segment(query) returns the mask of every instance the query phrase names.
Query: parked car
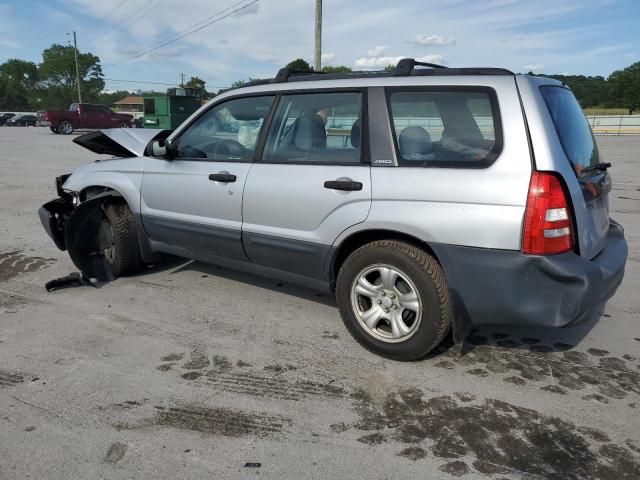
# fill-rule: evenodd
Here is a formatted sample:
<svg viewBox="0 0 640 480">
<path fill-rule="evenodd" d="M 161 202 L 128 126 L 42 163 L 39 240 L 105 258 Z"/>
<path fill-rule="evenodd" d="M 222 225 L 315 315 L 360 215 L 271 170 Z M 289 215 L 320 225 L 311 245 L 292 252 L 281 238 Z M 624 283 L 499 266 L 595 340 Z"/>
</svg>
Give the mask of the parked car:
<svg viewBox="0 0 640 480">
<path fill-rule="evenodd" d="M 455 341 L 462 340 L 474 324 L 517 324 L 541 327 L 563 327 L 590 319 L 615 292 L 623 277 L 628 248 L 621 225 L 609 218 L 608 201 L 612 183 L 589 126 L 571 90 L 556 80 L 491 68 L 446 68 L 404 59 L 392 73 L 297 75 L 284 68 L 275 79 L 228 91 L 200 109 L 172 133 L 147 130 L 93 132 L 73 140 L 92 151 L 126 157 L 92 163 L 56 179 L 60 197 L 38 211 L 45 230 L 86 276 L 104 280 L 137 273 L 164 253 L 210 262 L 333 292 L 346 327 L 361 345 L 391 359 L 412 360 L 429 353 L 452 329 Z M 348 142 L 333 141 L 328 134 L 348 138 Z"/>
<path fill-rule="evenodd" d="M 3 113 L 1 114 L 0 115 L 0 126 L 5 125 L 3 124 L 7 123 L 5 122 L 16 115 L 13 113 Z"/>
<path fill-rule="evenodd" d="M 64 134 L 71 134 L 74 130 L 79 129 L 127 128 L 132 126 L 133 116 L 128 114 L 115 113 L 110 109 L 104 106 L 85 103 L 72 103 L 68 111 L 45 111 L 43 115 L 43 119 L 49 126 L 52 132 Z"/>
<path fill-rule="evenodd" d="M 37 120 L 35 115 L 25 114 L 18 114 L 8 119 L 5 123 L 6 126 L 36 126 L 36 120 Z"/>
</svg>

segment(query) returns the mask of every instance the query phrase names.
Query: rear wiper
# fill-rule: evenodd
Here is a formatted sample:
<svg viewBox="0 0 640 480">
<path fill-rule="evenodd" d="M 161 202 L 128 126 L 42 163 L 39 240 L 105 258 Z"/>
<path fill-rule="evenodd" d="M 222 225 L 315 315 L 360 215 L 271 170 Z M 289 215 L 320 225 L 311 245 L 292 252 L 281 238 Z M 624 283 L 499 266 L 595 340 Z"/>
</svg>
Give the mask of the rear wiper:
<svg viewBox="0 0 640 480">
<path fill-rule="evenodd" d="M 598 163 L 594 165 L 583 168 L 583 172 L 589 172 L 597 170 L 601 171 L 605 171 L 612 166 L 612 164 L 608 162 L 604 163 Z"/>
</svg>

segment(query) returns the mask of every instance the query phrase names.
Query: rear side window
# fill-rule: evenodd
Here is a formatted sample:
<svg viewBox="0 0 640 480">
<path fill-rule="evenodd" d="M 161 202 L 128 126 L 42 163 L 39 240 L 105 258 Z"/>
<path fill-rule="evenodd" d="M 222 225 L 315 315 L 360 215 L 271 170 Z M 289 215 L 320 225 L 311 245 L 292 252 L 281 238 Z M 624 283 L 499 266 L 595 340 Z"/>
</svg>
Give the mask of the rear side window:
<svg viewBox="0 0 640 480">
<path fill-rule="evenodd" d="M 502 133 L 497 100 L 494 90 L 478 86 L 450 89 L 429 88 L 404 90 L 391 90 L 388 96 L 399 163 L 404 166 L 482 167 L 491 164 L 498 156 L 502 147 Z"/>
<path fill-rule="evenodd" d="M 299 163 L 344 164 L 361 163 L 361 126 L 362 94 L 358 92 L 331 92 L 327 93 L 293 94 L 282 96 L 268 135 L 262 159 L 266 162 L 279 163 Z"/>
<path fill-rule="evenodd" d="M 540 88 L 543 97 L 551 116 L 561 144 L 565 153 L 577 175 L 580 176 L 586 167 L 596 165 L 599 161 L 599 152 L 591 130 L 579 104 L 570 90 L 564 87 L 554 86 L 546 86 Z"/>
</svg>

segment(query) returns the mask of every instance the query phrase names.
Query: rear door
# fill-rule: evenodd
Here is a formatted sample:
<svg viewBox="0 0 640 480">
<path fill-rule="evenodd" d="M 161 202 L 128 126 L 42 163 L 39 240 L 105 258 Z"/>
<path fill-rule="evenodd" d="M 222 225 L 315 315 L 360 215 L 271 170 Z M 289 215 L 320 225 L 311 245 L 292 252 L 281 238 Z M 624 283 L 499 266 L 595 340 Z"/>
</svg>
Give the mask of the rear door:
<svg viewBox="0 0 640 480">
<path fill-rule="evenodd" d="M 555 151 L 556 160 L 570 166 L 570 169 L 560 169 L 567 183 L 574 183 L 576 178 L 579 188 L 574 189 L 571 194 L 576 221 L 577 233 L 582 256 L 590 259 L 597 255 L 605 247 L 609 228 L 609 193 L 611 189 L 611 179 L 605 168 L 601 168 L 602 162 L 594 136 L 578 102 L 571 91 L 567 87 L 559 85 L 541 85 L 539 89 L 554 127 L 551 138 L 556 136 L 561 148 Z"/>
<path fill-rule="evenodd" d="M 243 207 L 243 243 L 248 256 L 254 263 L 320 279 L 324 278 L 325 260 L 333 242 L 345 229 L 366 219 L 371 203 L 370 171 L 366 148 L 366 134 L 363 136 L 365 94 L 362 90 L 337 92 L 282 94 L 268 133 L 262 157 L 253 165 L 245 187 Z"/>
<path fill-rule="evenodd" d="M 173 141 L 177 146 L 176 156 L 172 159 L 158 158 L 147 163 L 144 173 L 141 192 L 141 211 L 143 225 L 151 240 L 169 245 L 236 259 L 247 260 L 241 243 L 242 199 L 245 182 L 253 161 L 255 148 L 265 119 L 274 100 L 274 96 L 260 96 L 226 100 L 216 105 L 197 118 Z"/>
</svg>

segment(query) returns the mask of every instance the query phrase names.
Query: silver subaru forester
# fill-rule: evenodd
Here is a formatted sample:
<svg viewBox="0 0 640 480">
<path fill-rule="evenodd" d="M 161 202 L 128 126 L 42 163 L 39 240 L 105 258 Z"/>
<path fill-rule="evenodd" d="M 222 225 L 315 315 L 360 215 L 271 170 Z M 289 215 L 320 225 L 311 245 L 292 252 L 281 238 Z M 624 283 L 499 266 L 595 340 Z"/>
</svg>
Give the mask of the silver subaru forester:
<svg viewBox="0 0 640 480">
<path fill-rule="evenodd" d="M 572 92 L 559 81 L 492 68 L 449 68 L 403 59 L 393 72 L 364 72 L 349 74 L 304 74 L 283 68 L 274 79 L 258 81 L 215 97 L 174 131 L 115 129 L 89 133 L 73 140 L 92 151 L 124 158 L 97 161 L 57 178 L 59 198 L 44 205 L 39 212 L 44 228 L 86 277 L 106 281 L 138 272 L 165 253 L 249 271 L 335 293 L 343 322 L 358 342 L 378 354 L 397 360 L 417 359 L 436 347 L 451 330 L 456 341 L 463 340 L 472 325 L 504 323 L 559 327 L 584 321 L 599 312 L 604 302 L 614 294 L 623 277 L 627 248 L 622 227 L 608 217 L 608 203 L 611 181 L 588 124 Z"/>
</svg>

